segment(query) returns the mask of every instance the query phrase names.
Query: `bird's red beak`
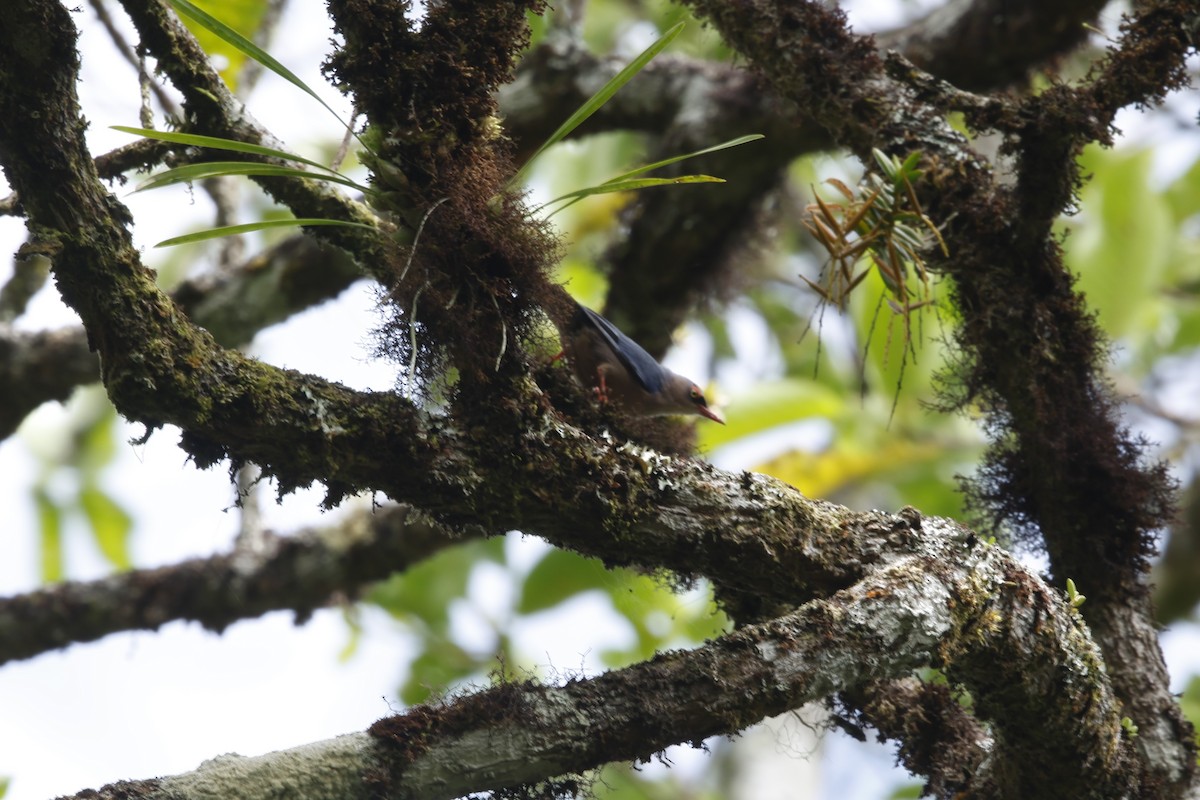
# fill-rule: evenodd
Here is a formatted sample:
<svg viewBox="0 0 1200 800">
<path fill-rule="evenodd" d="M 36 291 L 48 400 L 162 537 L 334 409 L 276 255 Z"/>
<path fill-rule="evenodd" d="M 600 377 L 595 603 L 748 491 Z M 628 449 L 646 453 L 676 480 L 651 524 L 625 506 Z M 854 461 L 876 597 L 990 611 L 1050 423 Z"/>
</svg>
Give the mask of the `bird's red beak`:
<svg viewBox="0 0 1200 800">
<path fill-rule="evenodd" d="M 706 406 L 697 405 L 696 408 L 697 413 L 724 426 L 725 421 L 718 413 Z"/>
</svg>

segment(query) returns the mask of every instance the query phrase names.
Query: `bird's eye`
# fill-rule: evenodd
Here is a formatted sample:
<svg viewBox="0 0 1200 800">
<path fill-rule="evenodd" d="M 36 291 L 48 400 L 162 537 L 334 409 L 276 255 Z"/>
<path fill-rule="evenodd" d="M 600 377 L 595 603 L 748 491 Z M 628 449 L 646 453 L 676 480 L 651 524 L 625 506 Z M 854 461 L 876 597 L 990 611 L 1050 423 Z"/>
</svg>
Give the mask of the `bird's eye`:
<svg viewBox="0 0 1200 800">
<path fill-rule="evenodd" d="M 697 387 L 693 386 L 690 391 L 690 397 L 691 401 L 699 403 L 705 401 L 701 392 Z"/>
</svg>

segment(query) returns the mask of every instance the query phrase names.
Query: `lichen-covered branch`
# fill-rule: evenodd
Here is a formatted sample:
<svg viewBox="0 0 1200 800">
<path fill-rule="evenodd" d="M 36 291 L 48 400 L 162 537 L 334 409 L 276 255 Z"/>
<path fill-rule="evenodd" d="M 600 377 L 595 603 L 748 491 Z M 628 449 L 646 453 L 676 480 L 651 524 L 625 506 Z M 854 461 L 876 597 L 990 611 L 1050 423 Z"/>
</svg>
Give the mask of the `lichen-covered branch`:
<svg viewBox="0 0 1200 800">
<path fill-rule="evenodd" d="M 269 536 L 261 549 L 236 549 L 228 554 L 194 559 L 161 568 L 132 570 L 95 581 L 70 582 L 0 599 L 0 664 L 27 658 L 55 649 L 96 640 L 112 633 L 136 630 L 155 630 L 172 621 L 188 619 L 218 633 L 236 621 L 278 610 L 293 610 L 300 621 L 338 595 L 355 596 L 366 584 L 383 579 L 461 540 L 405 505 L 376 511 L 364 510 L 333 527 L 300 532 L 286 537 Z"/>
<path fill-rule="evenodd" d="M 911 512 L 862 514 L 805 498 L 774 480 L 665 456 L 596 428 L 574 426 L 532 383 L 520 336 L 548 294 L 544 273 L 554 246 L 503 189 L 505 162 L 492 124 L 493 88 L 507 78 L 524 30 L 524 3 L 489 5 L 484 26 L 466 1 L 435 4 L 420 30 L 377 4 L 340 0 L 332 5 L 348 44 L 329 67 L 362 99 L 387 148 L 377 163 L 397 191 L 388 200 L 405 226 L 428 223 L 421 247 L 407 250 L 385 235 L 357 234 L 341 243 L 389 277 L 402 331 L 424 337 L 410 352 L 439 367 L 439 346 L 461 372 L 446 414 L 434 414 L 392 393 L 357 392 L 313 376 L 271 367 L 224 348 L 158 289 L 129 240 L 127 210 L 104 188 L 85 143 L 76 96 L 75 35 L 68 12 L 52 0 L 16 0 L 0 30 L 0 74 L 26 74 L 29 80 L 0 82 L 0 159 L 64 299 L 81 315 L 110 397 L 124 416 L 154 428 L 171 422 L 184 430 L 182 446 L 199 465 L 256 463 L 285 490 L 321 480 L 332 504 L 353 491 L 375 490 L 484 535 L 517 528 L 615 565 L 639 565 L 710 577 L 720 600 L 742 621 L 767 618 L 764 608 L 801 608 L 705 646 L 557 689 L 509 685 L 441 709 L 422 709 L 373 730 L 396 747 L 372 746 L 370 775 L 361 761 L 338 773 L 341 795 L 409 781 L 429 764 L 436 782 L 450 780 L 419 744 L 444 744 L 464 776 L 462 755 L 500 742 L 532 743 L 511 759 L 511 782 L 521 783 L 741 728 L 802 701 L 932 664 L 970 691 L 978 714 L 996 733 L 989 760 L 955 789 L 979 796 L 1124 796 L 1140 780 L 1184 791 L 1194 768 L 1189 733 L 1155 669 L 1145 669 L 1139 685 L 1127 665 L 1162 666 L 1153 642 L 1130 660 L 1114 653 L 1118 695 L 1135 705 L 1144 764 L 1134 763 L 1100 659 L 1077 614 L 1001 552 L 967 532 Z M 1154 484 L 1113 420 L 1094 372 L 1097 351 L 1043 220 L 1019 215 L 1037 208 L 1001 186 L 912 81 L 894 73 L 824 5 L 749 0 L 737 6 L 699 2 L 777 88 L 860 156 L 876 145 L 901 154 L 916 140 L 927 158 L 926 210 L 943 226 L 955 260 L 938 265 L 956 278 L 970 357 L 989 355 L 987 380 L 969 387 L 994 403 L 995 419 L 1014 421 L 1018 454 L 1045 456 L 1065 511 L 1031 502 L 1038 525 L 1107 542 L 1140 544 L 1153 507 L 1114 508 L 1118 478 Z M 126 2 L 144 40 L 185 94 L 198 131 L 260 137 L 212 78 L 185 30 L 156 2 Z M 1064 430 L 1043 431 L 1042 381 L 1048 369 L 1076 413 Z M 1061 149 L 1048 116 L 1007 116 L 997 127 L 1045 136 Z M 1107 635 L 1123 588 L 1083 586 L 1102 600 L 1094 618 Z M 298 211 L 321 207 L 327 198 L 281 183 L 274 189 Z M 1105 493 L 1096 512 L 1072 504 L 1088 480 Z M 1060 447 L 1098 430 L 1101 436 L 1066 463 Z M 360 211 L 334 198 L 328 216 L 352 217 Z M 972 337 L 985 331 L 998 338 L 991 351 Z M 1010 305 L 1015 288 L 1029 289 L 1020 305 Z"/>
<path fill-rule="evenodd" d="M 306 798 L 401 797 L 444 798 L 553 780 L 620 760 L 647 759 L 673 743 L 698 743 L 713 735 L 734 734 L 757 721 L 864 682 L 905 676 L 924 663 L 938 663 L 970 690 L 977 705 L 996 721 L 988 765 L 962 774 L 938 796 L 973 796 L 1114 798 L 1132 791 L 1129 752 L 1096 650 L 1077 614 L 1000 549 L 985 544 L 966 529 L 933 518 L 918 522 L 911 513 L 889 522 L 907 533 L 904 546 L 857 584 L 770 622 L 746 627 L 692 650 L 662 654 L 647 662 L 557 687 L 513 682 L 378 721 L 369 731 L 253 759 L 225 755 L 186 775 L 108 786 L 89 796 L 194 797 L 257 798 L 265 782 Z"/>
<path fill-rule="evenodd" d="M 713 20 L 725 38 L 768 76 L 778 92 L 807 108 L 835 139 L 865 160 L 874 146 L 903 156 L 917 148 L 928 171 L 917 191 L 927 214 L 938 224 L 951 255 L 933 264 L 953 279 L 954 298 L 962 319 L 957 338 L 965 364 L 946 385 L 956 387 L 951 406 L 983 401 L 996 436 L 974 495 L 991 514 L 1039 533 L 1059 580 L 1071 577 L 1099 590 L 1086 610 L 1113 668 L 1117 691 L 1144 732 L 1139 738 L 1149 775 L 1180 792 L 1195 775 L 1195 745 L 1168 687 L 1165 668 L 1154 635 L 1143 575 L 1153 533 L 1169 517 L 1170 487 L 1162 467 L 1142 464 L 1142 445 L 1120 424 L 1101 372 L 1104 350 L 1094 322 L 1065 267 L 1050 224 L 1066 208 L 1078 178 L 1073 158 L 1087 141 L 1106 138 L 1112 116 L 1123 103 L 1153 101 L 1179 82 L 1195 10 L 1186 2 L 1144 3 L 1090 89 L 1061 87 L 1015 104 L 985 104 L 966 118 L 976 128 L 1010 133 L 1007 149 L 1017 156 L 1018 190 L 1007 189 L 944 122 L 943 113 L 902 72 L 889 72 L 867 43 L 850 35 L 842 15 L 815 3 L 784 4 L 755 0 L 737 6 L 699 0 L 690 3 Z"/>
<path fill-rule="evenodd" d="M 171 295 L 188 317 L 211 333 L 221 346 L 238 347 L 250 342 L 258 332 L 312 306 L 335 297 L 362 275 L 354 261 L 343 251 L 325 245 L 310 236 L 294 236 L 252 257 L 234 269 L 186 280 Z M 29 333 L 0 327 L 0 383 L 12 388 L 0 397 L 0 439 L 13 433 L 26 415 L 46 401 L 65 400 L 76 387 L 100 380 L 100 362 L 90 350 L 83 327 Z"/>
<path fill-rule="evenodd" d="M 918 20 L 899 29 L 880 34 L 876 37 L 881 50 L 897 50 L 922 69 L 936 76 L 952 80 L 958 87 L 976 91 L 1006 87 L 1023 83 L 1033 70 L 1051 61 L 1063 58 L 1085 42 L 1089 32 L 1087 24 L 1094 21 L 1110 0 L 1074 0 L 1052 3 L 1029 0 L 948 0 Z"/>
</svg>

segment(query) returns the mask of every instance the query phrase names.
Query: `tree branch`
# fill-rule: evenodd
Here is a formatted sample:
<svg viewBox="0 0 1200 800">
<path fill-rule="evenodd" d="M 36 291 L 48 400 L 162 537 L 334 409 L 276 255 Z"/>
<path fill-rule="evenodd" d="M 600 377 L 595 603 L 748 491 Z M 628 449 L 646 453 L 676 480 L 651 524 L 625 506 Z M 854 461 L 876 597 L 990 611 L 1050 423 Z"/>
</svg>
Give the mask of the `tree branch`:
<svg viewBox="0 0 1200 800">
<path fill-rule="evenodd" d="M 205 275 L 184 282 L 171 295 L 188 317 L 212 334 L 215 340 L 224 347 L 240 347 L 250 342 L 258 332 L 337 295 L 362 276 L 355 262 L 343 251 L 324 245 L 311 237 L 300 235 L 289 238 L 246 261 L 233 270 Z M 28 333 L 0 327 L 0 383 L 14 388 L 0 397 L 0 439 L 12 434 L 27 414 L 46 401 L 65 400 L 76 387 L 100 380 L 100 362 L 90 350 L 83 327 Z"/>
<path fill-rule="evenodd" d="M 315 609 L 327 605 L 335 595 L 356 595 L 366 584 L 380 580 L 462 540 L 406 506 L 397 506 L 375 512 L 364 511 L 334 527 L 303 531 L 289 537 L 267 536 L 263 550 L 236 549 L 228 554 L 189 560 L 172 566 L 121 573 L 96 581 L 66 583 L 0 600 L 0 665 L 74 644 L 94 641 L 112 633 L 135 630 L 154 630 L 175 620 L 192 620 L 217 633 L 233 622 L 278 610 L 295 610 L 298 623 L 307 619 Z"/>
<path fill-rule="evenodd" d="M 911 677 L 894 680 L 868 681 L 840 695 L 846 710 L 837 712 L 833 719 L 836 725 L 863 742 L 868 735 L 860 727 L 868 725 L 878 730 L 880 742 L 889 739 L 899 742 L 898 761 L 914 775 L 925 776 L 924 793 L 938 798 L 955 796 L 971 788 L 977 796 L 981 794 L 981 780 L 972 785 L 972 778 L 995 748 L 994 740 L 981 721 L 968 713 L 956 692 L 946 683 L 926 682 Z"/>
<path fill-rule="evenodd" d="M 126 232 L 127 211 L 101 186 L 85 147 L 75 95 L 74 31 L 64 9 L 49 0 L 20 0 L 0 33 L 0 74 L 18 74 L 16 61 L 33 59 L 30 81 L 0 83 L 0 158 L 47 253 L 63 296 L 80 314 L 102 361 L 106 386 L 122 414 L 153 426 L 171 421 L 185 429 L 183 445 L 202 467 L 224 458 L 257 461 L 285 489 L 323 479 L 333 503 L 352 490 L 373 489 L 416 502 L 448 522 L 477 524 L 485 533 L 519 528 L 616 564 L 649 564 L 712 577 L 720 598 L 735 607 L 749 596 L 790 606 L 817 597 L 792 617 L 743 630 L 689 656 L 674 653 L 573 689 L 550 690 L 552 732 L 570 737 L 596 763 L 607 727 L 578 733 L 557 716 L 579 698 L 591 699 L 626 728 L 641 719 L 642 748 L 746 725 L 760 712 L 869 678 L 891 677 L 931 658 L 974 695 L 980 716 L 995 723 L 998 756 L 974 783 L 981 795 L 996 787 L 1014 794 L 1035 788 L 1106 798 L 1130 793 L 1133 785 L 1115 703 L 1105 687 L 1101 663 L 1074 614 L 997 550 L 916 515 L 857 514 L 805 498 L 763 476 L 726 474 L 699 463 L 669 458 L 601 433 L 594 438 L 562 421 L 527 383 L 512 382 L 520 391 L 467 396 L 481 406 L 476 415 L 430 416 L 394 394 L 358 393 L 320 379 L 262 365 L 223 349 L 183 317 L 142 267 Z M 757 11 L 768 13 L 772 49 L 760 51 L 772 81 L 811 105 L 815 118 L 861 153 L 881 142 L 894 151 L 915 136 L 946 161 L 929 179 L 946 197 L 928 208 L 946 224 L 956 259 L 990 277 L 990 258 L 1012 244 L 1008 199 L 934 109 L 921 104 L 911 88 L 886 76 L 871 50 L 839 29 L 840 19 L 812 5 L 788 6 L 786 24 L 750 1 L 719 24 L 756 45 Z M 677 664 L 687 665 L 683 696 L 733 680 L 734 694 L 704 692 L 702 707 L 686 706 L 688 727 L 668 725 L 673 710 L 633 700 L 640 685 L 668 690 Z M 482 264 L 492 292 L 508 291 L 505 254 L 471 248 L 493 240 L 460 238 L 458 279 L 483 282 L 473 268 Z M 820 684 L 801 658 L 837 654 L 839 682 Z M 430 719 L 464 748 L 474 744 L 441 715 L 424 712 L 412 720 Z M 444 233 L 478 233 L 494 219 L 459 217 Z M 490 694 L 469 713 L 510 709 Z M 1014 258 L 1029 258 L 1030 242 L 1018 241 Z M 996 568 L 982 576 L 967 569 L 986 561 Z M 1065 699 L 1046 714 L 1046 693 Z M 369 245 L 391 256 L 386 236 Z M 630 747 L 615 737 L 617 758 Z M 396 777 L 375 771 L 376 785 Z M 1049 257 L 1038 268 L 1061 268 Z"/>
<path fill-rule="evenodd" d="M 693 650 L 661 654 L 654 660 L 556 688 L 513 682 L 377 722 L 369 731 L 257 758 L 221 757 L 184 776 L 104 787 L 95 797 L 257 797 L 265 781 L 304 798 L 403 797 L 444 798 L 544 781 L 618 760 L 648 759 L 669 745 L 737 732 L 759 720 L 867 681 L 902 676 L 931 660 L 943 662 L 995 722 L 997 735 L 988 766 L 963 779 L 961 796 L 1066 796 L 1109 800 L 1132 792 L 1127 748 L 1098 655 L 1076 613 L 999 548 L 983 544 L 971 532 L 941 519 L 927 519 L 913 529 L 911 514 L 890 521 L 907 532 L 908 547 L 853 586 L 767 623 L 747 627 Z M 1045 703 L 1047 691 L 1055 693 L 1056 703 Z"/>
<path fill-rule="evenodd" d="M 1110 0 L 1069 0 L 1065 2 L 1050 3 L 1028 0 L 950 0 L 916 21 L 896 30 L 875 35 L 881 50 L 897 50 L 923 70 L 951 81 L 957 86 L 972 91 L 1002 88 L 1023 82 L 1032 70 L 1045 63 L 1060 60 L 1086 40 L 1089 31 L 1084 23 L 1093 22 Z"/>
<path fill-rule="evenodd" d="M 1108 69 L 1114 79 L 1099 76 L 1092 98 L 1062 87 L 1014 105 L 990 104 L 967 120 L 979 129 L 1019 130 L 1020 138 L 1009 145 L 1018 155 L 1019 190 L 1015 195 L 999 184 L 961 138 L 945 127 L 943 111 L 928 103 L 900 71 L 887 72 L 866 41 L 851 37 L 840 14 L 811 3 L 782 5 L 766 0 L 754 0 L 736 6 L 696 0 L 691 4 L 711 18 L 727 40 L 754 61 L 781 93 L 809 110 L 833 135 L 867 163 L 873 146 L 903 156 L 919 141 L 927 178 L 915 187 L 927 214 L 937 223 L 952 255 L 933 264 L 950 277 L 963 322 L 957 337 L 966 359 L 965 389 L 952 399 L 955 405 L 982 401 L 999 435 L 983 470 L 983 489 L 976 494 L 1000 519 L 1014 519 L 1040 531 L 1059 579 L 1089 575 L 1085 586 L 1101 589 L 1086 609 L 1114 671 L 1118 694 L 1136 715 L 1149 780 L 1160 780 L 1180 793 L 1195 777 L 1195 744 L 1169 690 L 1141 575 L 1152 532 L 1168 517 L 1171 490 L 1161 467 L 1141 465 L 1141 446 L 1117 421 L 1114 404 L 1098 371 L 1103 351 L 1095 325 L 1064 266 L 1050 223 L 1069 201 L 1076 177 L 1073 156 L 1090 138 L 1103 137 L 1120 104 L 1154 99 L 1180 79 L 1192 10 L 1186 2 L 1146 3 Z M 1142 72 L 1134 53 L 1151 53 Z M 1122 652 L 1128 634 L 1139 644 Z"/>
<path fill-rule="evenodd" d="M 65 400 L 77 386 L 95 382 L 99 377 L 99 360 L 88 348 L 82 328 L 53 330 L 33 333 L 15 330 L 4 325 L 0 330 L 0 383 L 10 388 L 0 400 L 0 439 L 13 433 L 29 413 L 45 402 L 52 400 Z"/>
</svg>

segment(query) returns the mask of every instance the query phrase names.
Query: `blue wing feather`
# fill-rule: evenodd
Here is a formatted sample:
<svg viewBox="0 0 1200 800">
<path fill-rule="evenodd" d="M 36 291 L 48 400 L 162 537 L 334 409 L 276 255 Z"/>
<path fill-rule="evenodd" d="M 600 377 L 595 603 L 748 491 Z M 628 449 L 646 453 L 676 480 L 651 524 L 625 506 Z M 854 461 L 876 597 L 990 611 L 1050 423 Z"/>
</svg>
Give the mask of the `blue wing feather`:
<svg viewBox="0 0 1200 800">
<path fill-rule="evenodd" d="M 643 389 L 652 394 L 657 394 L 663 389 L 667 376 L 666 369 L 644 349 L 604 317 L 584 306 L 579 305 L 585 316 L 587 323 L 600 335 L 602 339 L 616 355 L 618 359 L 636 379 Z"/>
</svg>

